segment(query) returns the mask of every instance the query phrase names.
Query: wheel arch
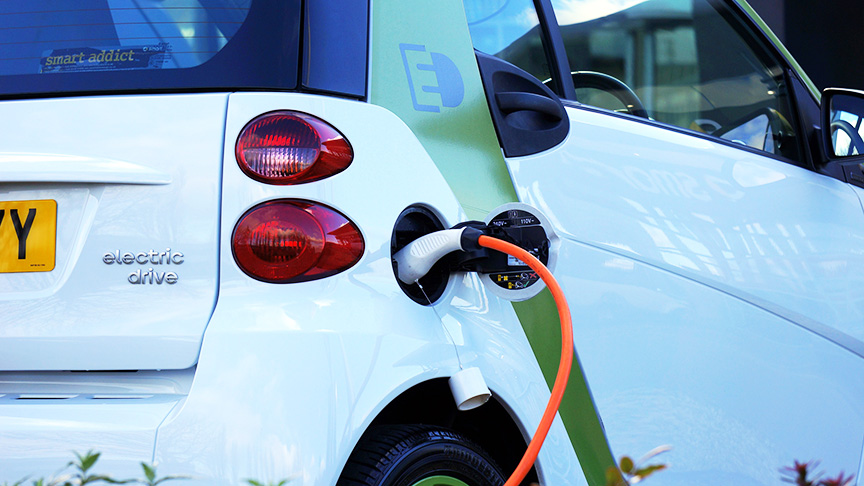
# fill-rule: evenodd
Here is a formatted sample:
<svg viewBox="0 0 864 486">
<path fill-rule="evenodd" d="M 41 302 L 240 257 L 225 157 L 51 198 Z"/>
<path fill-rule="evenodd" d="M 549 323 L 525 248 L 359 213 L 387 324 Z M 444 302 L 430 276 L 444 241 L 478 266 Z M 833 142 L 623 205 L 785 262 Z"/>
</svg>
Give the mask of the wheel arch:
<svg viewBox="0 0 864 486">
<path fill-rule="evenodd" d="M 484 405 L 468 412 L 457 410 L 446 378 L 435 378 L 417 384 L 403 392 L 389 403 L 373 420 L 367 428 L 367 432 L 378 425 L 419 424 L 441 426 L 459 432 L 479 445 L 491 456 L 507 475 L 515 469 L 527 446 L 526 437 L 516 418 L 512 415 L 505 403 L 493 393 L 493 397 Z M 538 483 L 536 468 L 532 468 L 526 478 L 527 482 Z"/>
</svg>

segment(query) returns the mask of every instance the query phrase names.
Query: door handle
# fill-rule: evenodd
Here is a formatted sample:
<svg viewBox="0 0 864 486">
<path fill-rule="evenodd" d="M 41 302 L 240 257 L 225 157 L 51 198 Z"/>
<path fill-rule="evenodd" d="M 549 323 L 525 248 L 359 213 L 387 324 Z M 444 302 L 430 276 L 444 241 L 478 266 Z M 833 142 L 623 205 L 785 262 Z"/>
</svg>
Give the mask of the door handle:
<svg viewBox="0 0 864 486">
<path fill-rule="evenodd" d="M 557 121 L 562 119 L 564 115 L 564 111 L 560 103 L 545 96 L 533 93 L 523 92 L 502 92 L 494 94 L 500 111 L 505 114 L 524 110 L 538 112 L 549 116 L 553 118 Z"/>
</svg>

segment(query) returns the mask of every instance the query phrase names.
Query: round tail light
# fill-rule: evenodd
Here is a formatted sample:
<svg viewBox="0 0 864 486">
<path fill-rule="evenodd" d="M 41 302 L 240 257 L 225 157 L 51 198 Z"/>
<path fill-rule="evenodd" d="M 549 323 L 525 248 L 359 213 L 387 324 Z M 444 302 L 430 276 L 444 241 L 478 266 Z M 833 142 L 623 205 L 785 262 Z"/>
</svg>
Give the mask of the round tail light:
<svg viewBox="0 0 864 486">
<path fill-rule="evenodd" d="M 332 126 L 313 116 L 302 113 L 289 111 L 276 111 L 259 116 L 246 125 L 238 138 L 235 148 L 235 155 L 241 169 L 250 177 L 263 183 L 282 185 L 306 183 L 334 175 L 346 169 L 353 159 L 353 151 L 347 140 Z"/>
<path fill-rule="evenodd" d="M 348 269 L 360 260 L 365 248 L 365 243 L 357 226 L 336 210 L 313 202 L 290 199 L 282 199 L 259 204 L 248 211 L 242 216 L 235 227 L 232 239 L 232 251 L 238 266 L 248 275 L 259 280 L 275 283 L 290 283 L 307 281 L 327 277 Z"/>
</svg>

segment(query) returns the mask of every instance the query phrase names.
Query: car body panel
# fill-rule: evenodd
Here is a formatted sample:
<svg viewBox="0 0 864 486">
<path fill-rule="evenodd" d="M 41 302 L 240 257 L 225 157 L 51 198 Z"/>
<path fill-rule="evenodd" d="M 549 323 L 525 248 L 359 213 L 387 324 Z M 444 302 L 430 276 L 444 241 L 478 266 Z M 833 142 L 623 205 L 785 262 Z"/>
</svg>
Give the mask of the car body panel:
<svg viewBox="0 0 864 486">
<path fill-rule="evenodd" d="M 578 349 L 614 451 L 623 454 L 669 444 L 676 467 L 664 483 L 699 482 L 773 484 L 776 468 L 796 458 L 820 458 L 829 470 L 857 470 L 864 433 L 864 415 L 853 405 L 864 384 L 854 378 L 862 374 L 864 298 L 852 290 L 862 285 L 864 256 L 855 242 L 864 239 L 864 213 L 855 192 L 846 184 L 776 159 L 665 128 L 592 109 L 568 108 L 572 128 L 568 140 L 550 152 L 507 160 L 521 200 L 540 209 L 549 218 L 563 242 L 557 270 L 573 308 Z M 802 425 L 814 410 L 820 410 L 818 426 Z M 784 410 L 782 423 L 771 410 Z"/>
<path fill-rule="evenodd" d="M 159 430 L 155 459 L 168 470 L 229 481 L 252 477 L 264 480 L 295 478 L 301 484 L 333 484 L 363 431 L 386 404 L 409 387 L 430 379 L 450 376 L 461 367 L 480 366 L 490 388 L 511 412 L 528 437 L 537 425 L 549 392 L 510 304 L 489 296 L 476 276 L 455 276 L 443 298 L 434 306 L 419 306 L 404 295 L 393 277 L 390 260 L 390 236 L 397 217 L 404 208 L 415 203 L 434 208 L 448 225 L 465 217 L 445 181 L 407 126 L 387 110 L 363 103 L 304 95 L 231 94 L 226 128 L 221 243 L 228 248 L 236 216 L 263 200 L 289 196 L 328 203 L 362 228 L 367 250 L 357 266 L 327 279 L 282 286 L 253 281 L 236 267 L 229 252 L 223 252 L 219 303 L 209 324 L 190 395 Z M 356 160 L 341 174 L 319 182 L 297 186 L 265 186 L 243 176 L 233 157 L 233 142 L 245 124 L 260 113 L 287 108 L 325 117 L 352 143 Z M 540 474 L 552 484 L 585 482 L 560 420 L 556 421 L 547 449 L 541 457 Z M 391 135 L 387 139 L 374 135 L 382 131 Z M 248 377 L 265 376 L 264 384 Z M 405 180 L 424 181 L 418 184 L 403 184 Z"/>
<path fill-rule="evenodd" d="M 93 449 L 101 453 L 100 469 L 110 471 L 114 477 L 134 477 L 140 473 L 139 462 L 151 460 L 157 427 L 183 397 L 178 395 L 142 395 L 134 396 L 82 395 L 79 388 L 74 395 L 67 398 L 51 398 L 65 395 L 59 394 L 28 394 L 22 400 L 21 395 L 9 394 L 0 398 L 0 451 L 3 479 L 12 481 L 37 474 L 53 473 L 72 459 L 71 451 L 83 453 Z"/>
<path fill-rule="evenodd" d="M 396 218 L 407 205 L 420 204 L 434 209 L 448 226 L 465 217 L 446 182 L 407 126 L 391 112 L 367 103 L 303 94 L 239 93 L 229 95 L 224 142 L 219 235 L 220 257 L 219 300 L 208 324 L 196 367 L 185 371 L 192 385 L 170 390 L 147 382 L 167 380 L 165 370 L 121 381 L 113 374 L 77 373 L 91 382 L 62 384 L 54 372 L 45 372 L 45 383 L 33 383 L 33 373 L 6 374 L 0 381 L 0 427 L 0 480 L 16 481 L 25 469 L 37 473 L 63 464 L 59 459 L 74 450 L 102 449 L 99 471 L 119 478 L 134 475 L 140 461 L 158 463 L 160 474 L 189 474 L 188 484 L 237 484 L 249 477 L 264 481 L 290 478 L 298 484 L 334 484 L 357 441 L 378 413 L 400 393 L 427 380 L 450 377 L 462 367 L 480 366 L 491 390 L 527 438 L 536 429 L 550 392 L 510 304 L 487 294 L 477 276 L 455 275 L 443 297 L 435 306 L 419 306 L 405 295 L 395 281 L 390 260 L 390 240 Z M 347 271 L 326 279 L 287 285 L 275 285 L 251 279 L 238 268 L 230 252 L 232 231 L 239 217 L 258 202 L 286 197 L 322 202 L 342 212 L 360 227 L 367 247 L 363 259 Z M 257 115 L 276 110 L 295 110 L 321 117 L 337 127 L 351 144 L 356 158 L 344 172 L 324 180 L 297 186 L 264 185 L 244 175 L 234 159 L 234 143 L 242 128 Z M 549 484 L 586 484 L 560 419 L 556 419 L 538 464 L 538 475 Z M 57 397 L 37 408 L 26 395 L 80 392 L 72 397 Z M 375 135 L 382 130 L 392 135 L 386 139 Z M 404 180 L 421 180 L 423 184 L 403 184 Z M 12 464 L 25 455 L 29 461 Z"/>
<path fill-rule="evenodd" d="M 54 472 L 71 459 L 70 451 L 84 453 L 96 447 L 103 454 L 101 464 L 106 465 L 120 476 L 130 476 L 139 473 L 138 462 L 151 457 L 157 427 L 169 412 L 187 395 L 195 372 L 194 368 L 186 370 L 153 372 L 148 371 L 91 373 L 46 371 L 40 372 L 0 372 L 0 464 L 4 480 Z"/>
<path fill-rule="evenodd" d="M 551 215 L 562 235 L 671 271 L 763 306 L 785 317 L 799 314 L 849 336 L 853 340 L 864 343 L 864 297 L 851 290 L 864 285 L 864 274 L 854 271 L 864 267 L 864 255 L 858 242 L 864 242 L 864 214 L 856 194 L 849 185 L 778 160 L 670 130 L 588 110 L 569 108 L 573 128 L 569 139 L 554 152 L 511 161 L 511 168 L 522 200 Z"/>
<path fill-rule="evenodd" d="M 0 370 L 60 370 L 185 369 L 195 364 L 204 330 L 215 303 L 217 287 L 217 229 L 222 141 L 227 95 L 211 95 L 118 96 L 47 100 L 6 101 L 0 107 L 4 119 L 13 120 L 0 135 L 5 168 L 18 167 L 0 176 L 9 181 L 0 195 L 3 201 L 54 200 L 58 202 L 56 264 L 53 272 L 0 273 L 0 309 L 5 316 L 0 331 Z M 26 177 L 19 173 L 27 166 L 34 174 Z M 151 271 L 157 279 L 145 277 Z M 125 116 L 105 116 L 119 112 Z"/>
<path fill-rule="evenodd" d="M 780 481 L 779 469 L 796 461 L 819 460 L 823 471 L 848 472 L 858 470 L 864 421 L 858 402 L 864 387 L 859 377 L 864 370 L 860 357 L 759 307 L 681 276 L 620 255 L 567 239 L 563 240 L 559 271 L 573 311 L 575 341 L 614 454 L 640 454 L 665 445 L 673 449 L 656 460 L 671 466 L 650 480 L 659 484 L 750 484 L 773 485 Z"/>
</svg>

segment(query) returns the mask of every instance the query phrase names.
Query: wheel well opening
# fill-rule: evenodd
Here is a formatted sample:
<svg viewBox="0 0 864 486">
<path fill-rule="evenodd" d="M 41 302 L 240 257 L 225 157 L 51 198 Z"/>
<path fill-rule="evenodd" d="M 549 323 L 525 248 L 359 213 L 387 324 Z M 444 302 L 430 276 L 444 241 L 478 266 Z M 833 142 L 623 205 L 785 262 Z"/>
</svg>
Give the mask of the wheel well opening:
<svg viewBox="0 0 864 486">
<path fill-rule="evenodd" d="M 471 411 L 459 411 L 456 407 L 446 378 L 438 378 L 419 384 L 406 391 L 390 403 L 375 419 L 371 425 L 414 424 L 437 425 L 458 431 L 482 447 L 496 462 L 507 476 L 516 468 L 527 446 L 526 441 L 515 422 L 503 405 L 494 396 L 485 404 Z M 522 484 L 538 483 L 536 469 L 532 468 Z"/>
</svg>

